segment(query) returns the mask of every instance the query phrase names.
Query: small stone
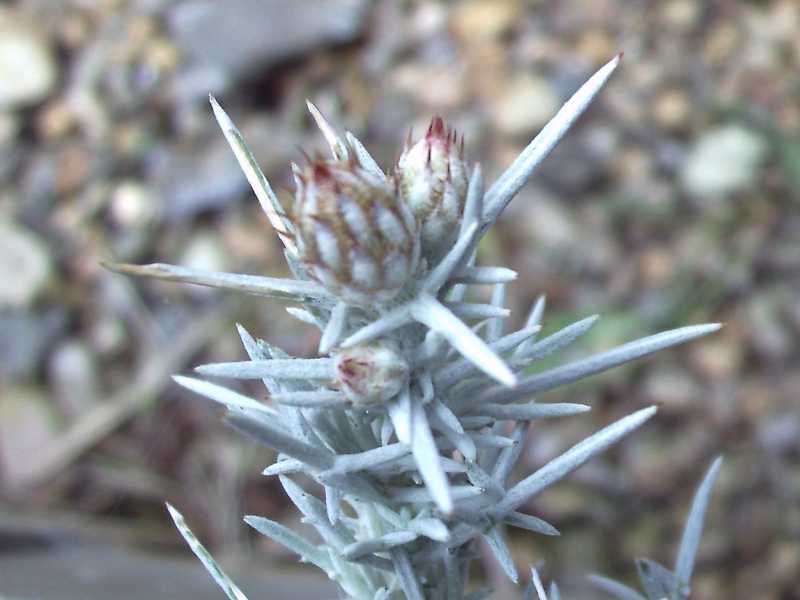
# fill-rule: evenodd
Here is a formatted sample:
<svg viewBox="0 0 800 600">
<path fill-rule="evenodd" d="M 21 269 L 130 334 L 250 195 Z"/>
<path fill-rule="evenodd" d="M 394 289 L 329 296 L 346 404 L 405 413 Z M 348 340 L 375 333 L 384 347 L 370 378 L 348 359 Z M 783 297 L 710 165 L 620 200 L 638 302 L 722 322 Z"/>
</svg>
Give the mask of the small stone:
<svg viewBox="0 0 800 600">
<path fill-rule="evenodd" d="M 548 189 L 561 198 L 573 198 L 582 197 L 595 191 L 607 180 L 609 170 L 613 167 L 609 162 L 615 155 L 619 145 L 615 140 L 615 136 L 607 136 L 602 128 L 593 128 L 585 127 L 581 135 L 565 141 L 553 152 L 552 160 L 544 161 L 538 171 L 538 178 Z"/>
<path fill-rule="evenodd" d="M 246 76 L 278 62 L 297 57 L 325 45 L 347 43 L 359 37 L 367 23 L 369 3 L 364 0 L 296 0 L 289 2 L 282 0 L 227 0 L 221 3 L 214 0 L 190 0 L 176 4 L 170 9 L 168 20 L 171 36 L 175 40 L 180 52 L 189 59 L 187 63 L 209 67 L 224 74 L 232 80 Z"/>
<path fill-rule="evenodd" d="M 68 416 L 75 417 L 86 411 L 98 398 L 98 376 L 95 358 L 85 343 L 79 340 L 73 339 L 65 342 L 54 351 L 49 363 L 49 379 L 56 398 L 62 411 Z"/>
<path fill-rule="evenodd" d="M 35 103 L 45 98 L 50 92 L 55 84 L 57 76 L 57 68 L 50 49 L 47 45 L 45 36 L 13 11 L 4 9 L 0 14 L 0 107 L 8 107 L 15 108 Z"/>
<path fill-rule="evenodd" d="M 605 29 L 590 29 L 581 35 L 578 41 L 577 48 L 577 52 L 588 60 L 591 65 L 600 65 L 604 64 L 612 58 L 618 51 L 617 46 Z"/>
<path fill-rule="evenodd" d="M 508 31 L 514 24 L 519 16 L 520 8 L 519 3 L 513 0 L 472 0 L 459 5 L 452 17 L 452 23 L 457 34 L 466 41 L 483 40 L 494 38 Z"/>
<path fill-rule="evenodd" d="M 661 9 L 661 15 L 662 23 L 667 26 L 678 30 L 685 31 L 689 29 L 698 23 L 699 12 L 703 4 L 692 0 L 671 0 L 662 4 Z"/>
<path fill-rule="evenodd" d="M 227 220 L 222 226 L 220 231 L 223 242 L 234 264 L 260 264 L 265 273 L 273 273 L 278 272 L 286 265 L 282 252 L 283 245 L 278 241 L 277 235 L 265 236 L 265 227 L 269 232 L 273 231 L 265 215 L 258 209 L 251 207 L 251 209 L 243 212 L 234 219 Z"/>
<path fill-rule="evenodd" d="M 443 4 L 429 3 L 424 3 L 415 8 L 411 19 L 411 25 L 412 31 L 422 39 L 435 35 L 442 30 L 447 23 L 448 15 L 447 9 Z"/>
<path fill-rule="evenodd" d="M 37 371 L 44 355 L 60 337 L 66 325 L 67 318 L 63 308 L 58 307 L 41 312 L 34 312 L 26 309 L 18 310 L 0 310 L 0 380 L 26 380 L 32 378 Z"/>
<path fill-rule="evenodd" d="M 38 116 L 37 121 L 37 129 L 41 135 L 49 140 L 54 140 L 63 137 L 71 128 L 75 123 L 75 117 L 68 103 L 61 100 L 58 100 L 45 106 Z"/>
<path fill-rule="evenodd" d="M 773 582 L 785 582 L 792 586 L 796 583 L 797 572 L 800 565 L 800 545 L 790 541 L 782 541 L 776 543 L 772 551 L 772 555 L 769 560 L 770 570 L 770 575 L 769 580 Z"/>
<path fill-rule="evenodd" d="M 717 64 L 729 58 L 734 51 L 740 46 L 741 40 L 741 36 L 735 24 L 726 21 L 713 28 L 706 38 L 705 45 L 703 51 L 704 58 L 711 64 Z"/>
<path fill-rule="evenodd" d="M 91 348 L 94 352 L 107 358 L 119 352 L 124 351 L 128 337 L 124 324 L 120 318 L 116 315 L 110 312 L 98 315 L 92 324 L 87 336 L 87 340 L 90 344 Z"/>
<path fill-rule="evenodd" d="M 701 200 L 707 200 L 726 197 L 745 189 L 754 183 L 761 163 L 768 149 L 767 143 L 761 136 L 750 130 L 739 125 L 732 124 L 718 127 L 705 132 L 694 144 L 686 157 L 680 176 L 681 184 L 687 193 Z"/>
<path fill-rule="evenodd" d="M 34 233 L 10 221 L 0 220 L 0 307 L 26 307 L 37 297 L 49 280 L 52 270 L 52 262 L 47 245 Z"/>
<path fill-rule="evenodd" d="M 510 224 L 518 233 L 522 237 L 544 250 L 555 251 L 570 247 L 579 237 L 577 225 L 571 212 L 559 201 L 544 194 L 537 194 L 536 199 L 530 202 L 521 202 L 516 205 L 512 204 L 511 208 L 525 207 L 526 210 L 514 210 L 511 215 Z"/>
<path fill-rule="evenodd" d="M 133 180 L 128 180 L 120 183 L 111 193 L 110 213 L 115 223 L 124 228 L 141 227 L 150 223 L 155 219 L 157 212 L 153 195 L 147 187 Z"/>
<path fill-rule="evenodd" d="M 794 345 L 794 333 L 787 328 L 783 314 L 782 297 L 768 290 L 754 295 L 745 306 L 745 322 L 749 330 L 748 334 L 749 340 L 755 350 L 766 357 L 782 360 L 790 354 L 790 350 Z"/>
<path fill-rule="evenodd" d="M 150 42 L 156 31 L 156 24 L 152 18 L 148 16 L 138 15 L 131 18 L 127 25 L 127 38 L 137 46 L 141 46 Z"/>
<path fill-rule="evenodd" d="M 152 166 L 147 178 L 152 187 L 161 198 L 165 218 L 172 222 L 182 222 L 204 211 L 217 210 L 228 206 L 240 198 L 241 193 L 247 189 L 247 181 L 242 175 L 237 163 L 224 139 L 216 139 L 199 150 L 195 145 L 182 145 L 159 148 L 153 155 Z"/>
<path fill-rule="evenodd" d="M 694 405 L 700 396 L 700 390 L 688 372 L 675 368 L 664 367 L 656 369 L 648 374 L 644 384 L 644 392 L 647 397 L 648 404 L 661 404 L 665 410 L 671 413 L 680 412 Z"/>
<path fill-rule="evenodd" d="M 771 4 L 767 14 L 765 14 L 766 21 L 771 22 L 773 31 L 772 40 L 793 44 L 797 44 L 797 33 L 800 28 L 800 5 L 794 0 L 778 0 Z"/>
<path fill-rule="evenodd" d="M 669 249 L 661 247 L 652 247 L 644 250 L 639 257 L 639 269 L 644 285 L 649 288 L 656 288 L 666 285 L 671 280 L 675 273 L 676 267 L 676 261 Z"/>
<path fill-rule="evenodd" d="M 653 118 L 657 124 L 666 129 L 671 130 L 678 129 L 686 125 L 691 113 L 691 101 L 687 93 L 682 88 L 673 88 L 666 91 L 658 96 L 653 106 Z"/>
<path fill-rule="evenodd" d="M 93 170 L 103 158 L 92 154 L 84 145 L 77 143 L 71 143 L 63 148 L 59 155 L 58 172 L 56 182 L 56 192 L 60 194 L 69 194 L 75 192 L 87 183 L 92 175 Z"/>
<path fill-rule="evenodd" d="M 652 181 L 655 171 L 654 159 L 650 153 L 639 146 L 630 144 L 625 147 L 621 148 L 617 156 L 615 157 L 613 166 L 616 176 L 623 182 L 627 183 L 632 181 L 641 188 L 647 185 Z"/>
<path fill-rule="evenodd" d="M 726 380 L 738 372 L 742 358 L 742 352 L 745 346 L 737 336 L 730 335 L 729 331 L 723 330 L 723 332 L 705 339 L 691 346 L 690 350 L 691 364 L 696 366 L 705 378 L 721 380 Z"/>
<path fill-rule="evenodd" d="M 70 50 L 78 49 L 86 45 L 91 35 L 92 31 L 87 16 L 77 11 L 73 11 L 66 15 L 61 19 L 58 35 L 60 43 Z"/>
<path fill-rule="evenodd" d="M 147 48 L 147 55 L 149 63 L 160 72 L 170 73 L 176 70 L 180 63 L 181 58 L 178 50 L 170 41 L 163 39 L 158 39 L 151 42 Z"/>
<path fill-rule="evenodd" d="M 56 430 L 56 422 L 47 398 L 40 388 L 14 387 L 3 390 L 3 400 L 0 404 L 0 471 L 4 488 L 13 492 L 26 477 L 32 455 L 34 455 L 51 440 Z"/>
<path fill-rule="evenodd" d="M 391 83 L 401 91 L 410 95 L 425 105 L 441 111 L 452 111 L 463 102 L 466 79 L 464 69 L 458 67 L 451 64 L 439 65 L 422 65 L 411 63 L 399 67 L 392 72 L 390 79 Z"/>
<path fill-rule="evenodd" d="M 776 413 L 774 404 L 756 416 L 761 418 L 752 422 L 757 423 L 758 438 L 760 442 L 768 451 L 777 455 L 800 450 L 800 415 L 794 410 L 782 414 Z"/>
<path fill-rule="evenodd" d="M 227 256 L 224 248 L 218 235 L 211 231 L 201 231 L 193 235 L 183 252 L 179 263 L 183 266 L 195 269 L 214 271 L 226 271 L 228 266 Z"/>
<path fill-rule="evenodd" d="M 499 131 L 508 136 L 526 136 L 544 125 L 558 110 L 560 100 L 552 86 L 543 78 L 527 74 L 518 77 L 510 82 L 492 110 L 492 120 Z"/>
</svg>

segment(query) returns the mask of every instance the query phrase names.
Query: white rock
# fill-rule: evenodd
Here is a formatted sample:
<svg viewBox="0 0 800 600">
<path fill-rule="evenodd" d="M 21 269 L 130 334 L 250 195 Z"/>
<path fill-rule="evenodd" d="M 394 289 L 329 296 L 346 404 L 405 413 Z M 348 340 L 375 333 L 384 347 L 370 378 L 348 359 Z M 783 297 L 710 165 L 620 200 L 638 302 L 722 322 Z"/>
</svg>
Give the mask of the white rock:
<svg viewBox="0 0 800 600">
<path fill-rule="evenodd" d="M 52 268 L 51 258 L 46 245 L 38 236 L 12 222 L 0 220 L 0 307 L 24 307 L 34 299 L 48 281 Z"/>
<path fill-rule="evenodd" d="M 705 132 L 695 143 L 688 153 L 680 175 L 681 184 L 687 193 L 701 200 L 726 197 L 748 187 L 756 179 L 758 169 L 768 149 L 765 140 L 754 132 L 739 125 L 726 125 Z"/>
<path fill-rule="evenodd" d="M 191 268 L 218 271 L 224 271 L 227 266 L 227 258 L 223 247 L 221 241 L 217 235 L 209 231 L 201 231 L 192 236 L 182 254 L 181 264 Z"/>
<path fill-rule="evenodd" d="M 182 252 L 179 264 L 191 268 L 212 271 L 229 271 L 229 259 L 221 239 L 218 234 L 210 230 L 200 230 L 192 235 Z M 216 293 L 214 289 L 201 286 L 186 286 L 185 292 L 199 298 L 209 297 Z"/>
<path fill-rule="evenodd" d="M 57 68 L 45 37 L 10 11 L 0 11 L 0 108 L 12 108 L 37 102 L 45 98 L 54 86 L 57 76 Z"/>
<path fill-rule="evenodd" d="M 62 411 L 71 417 L 78 416 L 86 411 L 98 399 L 99 395 L 97 387 L 98 377 L 97 367 L 94 355 L 83 341 L 74 338 L 63 343 L 53 352 L 48 365 L 48 378 L 52 389 Z"/>
<path fill-rule="evenodd" d="M 534 243 L 551 250 L 559 250 L 571 247 L 581 236 L 572 214 L 564 204 L 544 193 L 539 193 L 526 204 L 526 210 L 519 211 L 519 218 L 514 217 L 511 222 L 513 227 L 517 229 Z"/>
<path fill-rule="evenodd" d="M 147 187 L 133 180 L 127 180 L 120 183 L 111 194 L 110 213 L 115 222 L 120 226 L 125 228 L 146 226 L 151 223 L 157 216 L 157 208 L 155 204 L 153 195 Z"/>
<path fill-rule="evenodd" d="M 40 388 L 26 387 L 7 387 L 3 393 L 3 400 L 0 404 L 0 473 L 2 473 L 2 484 L 5 489 L 13 493 L 23 488 L 29 477 L 31 465 L 35 458 L 53 437 L 56 433 L 58 422 L 47 397 Z"/>
<path fill-rule="evenodd" d="M 510 136 L 523 136 L 543 126 L 558 110 L 560 103 L 560 99 L 549 82 L 542 78 L 527 74 L 511 81 L 493 108 L 492 115 L 495 126 L 503 133 Z"/>
</svg>

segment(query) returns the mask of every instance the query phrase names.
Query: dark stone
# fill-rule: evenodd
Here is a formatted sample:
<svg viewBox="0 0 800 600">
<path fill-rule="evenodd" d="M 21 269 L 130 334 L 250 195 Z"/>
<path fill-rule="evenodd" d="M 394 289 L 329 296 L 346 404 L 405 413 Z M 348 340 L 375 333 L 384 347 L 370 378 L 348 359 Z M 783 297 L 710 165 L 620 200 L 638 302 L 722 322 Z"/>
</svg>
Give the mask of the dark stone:
<svg viewBox="0 0 800 600">
<path fill-rule="evenodd" d="M 49 309 L 39 313 L 31 313 L 9 310 L 0 312 L 0 330 L 3 334 L 0 338 L 0 379 L 21 379 L 31 377 L 39 366 L 46 351 L 54 346 L 63 333 L 67 322 L 66 316 L 61 309 Z"/>
<path fill-rule="evenodd" d="M 177 5 L 169 14 L 169 24 L 173 37 L 192 63 L 224 73 L 226 77 L 236 80 L 277 63 L 300 56 L 322 46 L 351 42 L 360 36 L 365 26 L 368 3 L 364 0 L 228 0 L 190 0 Z"/>
</svg>

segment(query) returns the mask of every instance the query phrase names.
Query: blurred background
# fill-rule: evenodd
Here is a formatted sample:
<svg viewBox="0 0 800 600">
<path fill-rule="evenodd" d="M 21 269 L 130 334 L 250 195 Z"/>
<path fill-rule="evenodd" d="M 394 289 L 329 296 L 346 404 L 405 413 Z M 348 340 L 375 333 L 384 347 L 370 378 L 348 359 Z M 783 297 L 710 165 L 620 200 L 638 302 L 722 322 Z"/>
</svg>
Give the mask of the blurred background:
<svg viewBox="0 0 800 600">
<path fill-rule="evenodd" d="M 507 265 L 521 273 L 509 292 L 516 324 L 539 293 L 548 295 L 544 333 L 593 313 L 603 316 L 590 334 L 556 360 L 588 354 L 659 330 L 712 320 L 727 323 L 718 335 L 547 395 L 546 399 L 589 403 L 592 413 L 534 428 L 522 461 L 529 472 L 598 427 L 652 402 L 662 407 L 655 421 L 533 502 L 529 509 L 560 527 L 559 540 L 521 533 L 512 540 L 521 572 L 540 559 L 568 596 L 591 570 L 633 581 L 633 558 L 644 555 L 670 564 L 694 488 L 715 454 L 726 454 L 701 546 L 693 599 L 798 598 L 800 559 L 800 111 L 800 3 L 793 0 L 730 1 L 546 0 L 383 1 L 351 0 L 24 0 L 0 5 L 0 595 L 72 598 L 65 590 L 77 576 L 77 599 L 109 573 L 123 551 L 120 574 L 135 572 L 143 551 L 160 564 L 187 554 L 163 507 L 166 499 L 180 508 L 199 537 L 234 571 L 263 574 L 296 565 L 286 550 L 252 538 L 240 517 L 251 512 L 299 525 L 279 486 L 258 474 L 271 455 L 226 430 L 213 409 L 179 391 L 168 377 L 198 362 L 242 359 L 234 321 L 298 356 L 314 353 L 317 333 L 289 318 L 282 303 L 112 275 L 100 261 L 161 262 L 276 276 L 286 275 L 278 240 L 263 216 L 210 112 L 206 94 L 212 91 L 237 123 L 280 195 L 290 198 L 290 162 L 325 147 L 306 112 L 304 98 L 311 98 L 333 122 L 358 134 L 387 169 L 395 160 L 409 127 L 420 133 L 436 113 L 466 134 L 468 155 L 493 179 L 591 73 L 622 50 L 624 62 L 596 103 L 518 196 L 480 249 L 481 263 Z M 218 598 L 210 578 L 147 573 L 135 585 L 166 579 L 160 598 Z M 485 572 L 502 598 L 513 596 L 491 563 Z M 279 598 L 277 590 L 244 580 L 253 597 Z M 321 597 L 313 578 L 292 597 Z M 130 583 L 116 597 L 143 597 Z M 47 596 L 47 581 L 62 594 Z"/>
</svg>

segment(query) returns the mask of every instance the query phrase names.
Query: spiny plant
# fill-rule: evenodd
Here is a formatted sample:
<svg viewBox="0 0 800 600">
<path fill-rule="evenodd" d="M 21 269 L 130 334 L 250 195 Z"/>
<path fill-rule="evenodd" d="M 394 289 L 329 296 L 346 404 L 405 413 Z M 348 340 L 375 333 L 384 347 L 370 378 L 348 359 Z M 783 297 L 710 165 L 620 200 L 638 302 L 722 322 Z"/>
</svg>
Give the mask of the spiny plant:
<svg viewBox="0 0 800 600">
<path fill-rule="evenodd" d="M 651 559 L 643 558 L 637 559 L 636 564 L 638 577 L 645 592 L 644 596 L 633 589 L 621 583 L 599 575 L 590 575 L 593 584 L 619 600 L 680 600 L 689 598 L 690 590 L 690 582 L 702 533 L 705 514 L 713 487 L 722 464 L 722 458 L 718 457 L 712 463 L 696 492 L 682 535 L 672 571 Z"/>
<path fill-rule="evenodd" d="M 559 534 L 555 526 L 521 510 L 534 497 L 643 424 L 656 413 L 656 407 L 644 408 L 598 431 L 513 485 L 509 480 L 531 423 L 589 411 L 583 404 L 538 402 L 533 396 L 715 331 L 719 324 L 695 325 L 658 333 L 592 356 L 528 375 L 529 368 L 575 341 L 594 325 L 598 316 L 589 316 L 542 339 L 537 338 L 546 300 L 538 298 L 521 330 L 506 332 L 506 286 L 518 276 L 510 268 L 476 265 L 476 250 L 480 239 L 604 85 L 619 64 L 619 55 L 599 70 L 569 100 L 492 186 L 485 190 L 480 165 L 467 165 L 464 142 L 437 117 L 420 140 L 409 139 L 394 169 L 386 174 L 350 131 L 341 136 L 310 102 L 309 109 L 330 147 L 332 158 L 310 158 L 308 166 L 291 165 L 297 190 L 290 211 L 281 204 L 234 124 L 214 99 L 210 100 L 217 120 L 284 249 L 294 279 L 203 271 L 165 264 L 110 266 L 118 272 L 222 288 L 291 301 L 290 315 L 321 330 L 318 358 L 299 358 L 253 336 L 240 325 L 238 329 L 248 361 L 201 365 L 195 370 L 206 377 L 262 380 L 270 397 L 265 403 L 209 381 L 176 375 L 177 383 L 225 407 L 228 424 L 277 452 L 277 459 L 263 474 L 278 477 L 287 494 L 324 542 L 319 546 L 278 523 L 259 516 L 245 516 L 246 523 L 325 571 L 349 598 L 375 600 L 404 597 L 414 600 L 480 598 L 486 593 L 466 594 L 467 580 L 479 537 L 484 540 L 512 582 L 520 579 L 503 531 L 507 525 L 550 536 Z M 186 527 L 180 514 L 168 507 L 181 532 L 230 599 L 244 598 Z M 472 302 L 467 295 L 472 286 L 492 286 L 490 303 Z M 302 473 L 320 486 L 323 498 L 304 490 L 291 476 Z"/>
<path fill-rule="evenodd" d="M 645 591 L 644 595 L 620 582 L 595 574 L 589 576 L 590 581 L 599 589 L 619 600 L 687 600 L 690 595 L 690 582 L 702 533 L 705 515 L 711 493 L 722 463 L 722 457 L 717 457 L 712 463 L 696 492 L 683 532 L 674 567 L 672 571 L 652 560 L 641 558 L 636 561 L 637 573 L 641 584 Z M 531 581 L 524 595 L 524 600 L 560 600 L 561 596 L 557 585 L 553 581 L 547 593 L 535 568 L 531 571 Z"/>
</svg>

